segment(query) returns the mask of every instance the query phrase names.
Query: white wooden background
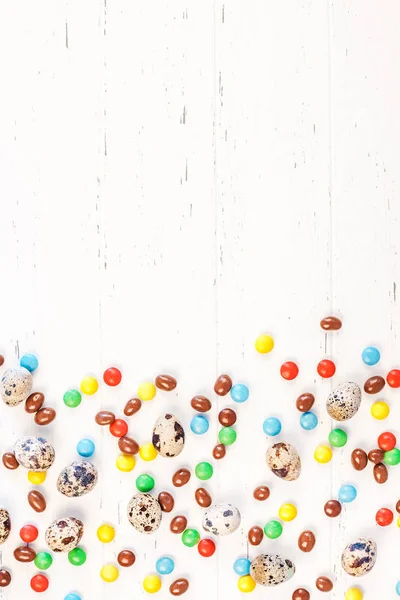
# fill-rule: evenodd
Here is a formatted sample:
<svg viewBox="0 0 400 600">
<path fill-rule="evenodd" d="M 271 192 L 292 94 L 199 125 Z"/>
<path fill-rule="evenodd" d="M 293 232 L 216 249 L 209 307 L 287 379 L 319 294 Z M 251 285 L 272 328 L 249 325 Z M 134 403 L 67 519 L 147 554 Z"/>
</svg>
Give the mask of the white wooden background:
<svg viewBox="0 0 400 600">
<path fill-rule="evenodd" d="M 395 598 L 394 586 L 399 578 L 397 526 L 378 530 L 374 518 L 378 507 L 393 507 L 398 497 L 399 470 L 391 469 L 389 483 L 378 488 L 370 469 L 356 474 L 348 460 L 353 447 L 374 448 L 377 435 L 386 428 L 396 432 L 400 416 L 399 392 L 384 390 L 393 412 L 386 423 L 374 422 L 369 414 L 371 398 L 365 398 L 358 416 L 348 426 L 349 444 L 328 466 L 317 465 L 312 458 L 314 446 L 326 440 L 331 426 L 323 404 L 332 384 L 316 378 L 315 364 L 326 354 L 337 361 L 336 383 L 349 379 L 362 383 L 369 374 L 382 373 L 399 363 L 397 281 L 399 270 L 399 119 L 400 9 L 396 0 L 314 0 L 186 1 L 78 0 L 15 1 L 3 7 L 0 29 L 1 76 L 0 119 L 1 178 L 0 261 L 2 275 L 0 345 L 10 367 L 19 353 L 35 352 L 41 360 L 34 387 L 45 392 L 47 405 L 57 407 L 58 417 L 45 434 L 56 445 L 57 459 L 43 488 L 49 504 L 47 512 L 36 516 L 25 501 L 30 487 L 23 471 L 0 470 L 0 504 L 12 512 L 13 534 L 1 550 L 3 565 L 11 569 L 14 581 L 0 596 L 10 600 L 35 598 L 28 581 L 37 570 L 12 559 L 22 524 L 35 521 L 41 530 L 35 550 L 45 550 L 44 531 L 53 518 L 74 514 L 85 520 L 88 561 L 82 569 L 70 566 L 65 556 L 55 556 L 46 597 L 57 600 L 76 590 L 84 600 L 145 597 L 140 583 L 161 554 L 176 558 L 175 575 L 191 579 L 187 600 L 239 598 L 232 562 L 247 551 L 247 529 L 275 517 L 282 501 L 295 501 L 300 514 L 279 539 L 248 550 L 252 558 L 260 551 L 279 550 L 296 563 L 297 573 L 288 585 L 267 591 L 259 588 L 251 597 L 287 600 L 297 586 L 307 586 L 318 599 L 313 580 L 320 575 L 335 577 L 335 589 L 324 598 L 341 599 L 352 581 L 340 570 L 339 557 L 345 544 L 360 535 L 373 535 L 380 548 L 375 571 L 359 582 L 368 600 Z M 217 433 L 217 411 L 232 402 L 214 397 L 209 434 L 196 439 L 189 431 L 190 399 L 196 392 L 211 396 L 215 376 L 225 371 L 250 385 L 251 399 L 238 408 L 238 440 L 207 486 L 216 501 L 236 502 L 243 515 L 241 531 L 218 542 L 218 554 L 205 560 L 169 532 L 167 515 L 157 536 L 143 537 L 128 525 L 125 513 L 138 473 L 149 471 L 156 477 L 156 492 L 170 488 L 174 469 L 210 457 Z M 152 422 L 167 408 L 181 417 L 189 434 L 185 453 L 176 461 L 139 462 L 130 475 L 116 471 L 117 441 L 93 423 L 100 406 L 121 410 L 140 382 L 161 372 L 173 373 L 180 380 L 176 394 L 160 394 L 130 421 L 130 433 L 141 442 L 150 441 Z M 79 501 L 63 499 L 54 489 L 60 468 L 76 458 L 75 443 L 87 435 L 98 444 L 94 460 L 101 474 L 97 490 Z M 267 445 L 261 423 L 269 414 L 283 418 L 282 438 L 296 444 L 305 467 L 298 483 L 286 484 L 269 475 L 263 458 Z M 119 389 L 103 389 L 75 410 L 64 407 L 61 395 L 88 373 L 98 374 L 114 363 L 122 368 L 124 379 Z M 21 407 L 13 410 L 0 406 L 0 452 L 7 451 L 19 435 L 43 433 Z M 97 574 L 124 546 L 134 548 L 138 562 L 114 584 L 104 585 Z M 325 518 L 322 506 L 344 482 L 355 482 L 360 496 L 336 521 Z M 313 433 L 301 431 L 294 403 L 298 393 L 315 390 L 320 425 Z M 200 527 L 201 509 L 192 502 L 195 479 L 176 493 L 176 513 L 186 512 L 191 526 Z M 370 342 L 382 348 L 382 362 L 372 373 L 361 363 L 360 352 Z M 343 317 L 344 330 L 327 338 L 319 328 L 319 319 L 332 311 Z M 268 357 L 255 355 L 254 338 L 263 331 L 274 334 L 277 349 Z M 298 534 L 307 527 L 317 532 L 317 546 L 312 555 L 302 555 L 296 546 Z M 293 384 L 281 381 L 278 365 L 290 357 L 298 361 L 301 375 Z M 115 542 L 103 547 L 94 535 L 101 522 L 112 522 L 117 530 Z M 252 501 L 252 489 L 263 482 L 271 485 L 271 498 L 263 504 Z M 158 597 L 168 598 L 169 575 Z"/>
</svg>

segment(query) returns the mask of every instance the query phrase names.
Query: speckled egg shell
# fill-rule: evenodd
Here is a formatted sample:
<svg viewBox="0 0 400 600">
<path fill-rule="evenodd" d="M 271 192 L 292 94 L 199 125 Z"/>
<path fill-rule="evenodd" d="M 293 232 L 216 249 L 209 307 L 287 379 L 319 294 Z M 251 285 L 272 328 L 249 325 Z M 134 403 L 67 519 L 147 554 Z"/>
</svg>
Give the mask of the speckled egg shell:
<svg viewBox="0 0 400 600">
<path fill-rule="evenodd" d="M 263 554 L 256 557 L 252 562 L 250 568 L 250 574 L 256 583 L 265 586 L 276 586 L 289 580 L 295 574 L 295 567 L 292 561 L 286 559 L 279 555 L 269 554 Z"/>
<path fill-rule="evenodd" d="M 11 523 L 10 516 L 7 510 L 5 509 L 0 509 L 0 545 L 4 543 L 7 539 L 10 533 L 11 527 Z"/>
<path fill-rule="evenodd" d="M 156 421 L 153 429 L 152 442 L 157 451 L 161 456 L 169 458 L 178 456 L 182 452 L 185 441 L 185 435 L 183 427 L 177 418 L 173 415 L 167 413 Z"/>
<path fill-rule="evenodd" d="M 205 511 L 202 525 L 204 530 L 215 535 L 223 536 L 231 534 L 239 527 L 241 520 L 241 516 L 239 510 L 230 504 L 221 504 L 219 505 L 214 505 Z"/>
<path fill-rule="evenodd" d="M 350 382 L 339 384 L 332 393 L 328 397 L 326 405 L 328 414 L 334 419 L 338 421 L 344 421 L 353 417 L 357 412 L 361 403 L 361 389 L 356 383 Z"/>
<path fill-rule="evenodd" d="M 79 543 L 83 535 L 84 527 L 83 523 L 80 520 L 73 517 L 65 517 L 65 518 L 54 521 L 47 529 L 45 533 L 45 539 L 49 548 L 55 552 L 68 552 L 75 548 Z"/>
<path fill-rule="evenodd" d="M 33 380 L 32 375 L 27 369 L 22 367 L 18 368 L 14 368 L 6 370 L 1 378 L 0 387 L 0 391 L 3 401 L 9 406 L 16 406 L 26 400 L 31 393 Z"/>
<path fill-rule="evenodd" d="M 161 507 L 157 499 L 150 494 L 146 493 L 137 493 L 130 501 L 128 505 L 128 518 L 130 522 L 137 531 L 148 534 L 152 533 L 158 529 L 160 525 L 162 517 Z"/>
<path fill-rule="evenodd" d="M 365 538 L 359 538 L 345 548 L 343 552 L 341 561 L 344 571 L 351 576 L 359 577 L 364 575 L 371 571 L 375 564 L 377 556 L 377 545 L 373 540 Z"/>
<path fill-rule="evenodd" d="M 54 461 L 55 457 L 55 453 L 54 449 L 46 439 L 39 437 L 26 436 L 18 439 L 14 445 L 14 453 L 17 460 L 20 465 L 31 471 L 38 472 L 45 471 L 50 468 Z"/>
<path fill-rule="evenodd" d="M 58 478 L 57 483 L 57 488 L 59 492 L 68 497 L 80 497 L 90 492 L 96 485 L 98 478 L 98 473 L 96 467 L 91 463 L 87 461 L 75 461 L 63 469 Z"/>
<path fill-rule="evenodd" d="M 301 471 L 301 463 L 299 455 L 294 447 L 290 444 L 283 442 L 277 442 L 268 449 L 266 455 L 266 461 L 268 466 L 275 475 L 284 480 L 291 481 L 298 479 Z"/>
</svg>

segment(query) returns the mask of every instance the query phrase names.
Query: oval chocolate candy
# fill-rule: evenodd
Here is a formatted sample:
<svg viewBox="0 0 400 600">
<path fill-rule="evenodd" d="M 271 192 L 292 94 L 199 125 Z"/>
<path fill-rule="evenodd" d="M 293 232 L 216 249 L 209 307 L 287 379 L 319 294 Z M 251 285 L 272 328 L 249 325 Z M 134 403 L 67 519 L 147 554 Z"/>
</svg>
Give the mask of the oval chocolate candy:
<svg viewBox="0 0 400 600">
<path fill-rule="evenodd" d="M 109 411 L 103 410 L 97 413 L 95 417 L 95 420 L 98 425 L 104 426 L 112 424 L 115 420 L 115 414 Z"/>
<path fill-rule="evenodd" d="M 126 454 L 133 455 L 137 454 L 139 451 L 139 445 L 134 439 L 127 436 L 124 436 L 118 439 L 118 446 L 122 453 Z"/>
<path fill-rule="evenodd" d="M 11 574 L 7 570 L 3 568 L 4 569 L 0 569 L 0 587 L 6 587 L 10 584 L 11 580 Z"/>
<path fill-rule="evenodd" d="M 236 413 L 233 409 L 227 408 L 225 408 L 219 412 L 218 417 L 219 422 L 222 426 L 226 427 L 234 425 L 236 423 L 237 417 Z"/>
<path fill-rule="evenodd" d="M 382 484 L 386 482 L 388 479 L 388 470 L 385 464 L 383 463 L 378 463 L 374 465 L 373 471 L 373 475 L 375 480 L 378 484 Z"/>
<path fill-rule="evenodd" d="M 357 448 L 352 451 L 351 457 L 351 461 L 352 465 L 355 470 L 360 471 L 364 469 L 367 465 L 368 461 L 368 457 L 365 451 L 359 448 Z"/>
<path fill-rule="evenodd" d="M 120 551 L 117 557 L 117 561 L 120 566 L 124 567 L 128 567 L 132 566 L 135 562 L 136 558 L 134 553 L 132 551 L 128 550 L 123 550 L 121 551 Z"/>
<path fill-rule="evenodd" d="M 378 448 L 379 449 L 374 449 L 369 452 L 368 455 L 368 460 L 374 464 L 377 464 L 383 461 L 384 457 L 384 451 Z"/>
<path fill-rule="evenodd" d="M 203 488 L 197 488 L 195 492 L 195 499 L 197 503 L 197 504 L 203 508 L 207 508 L 211 506 L 212 500 L 211 496 L 207 490 Z"/>
<path fill-rule="evenodd" d="M 376 394 L 378 393 L 384 388 L 385 384 L 385 380 L 383 377 L 379 376 L 373 376 L 366 380 L 365 384 L 364 385 L 364 391 L 368 394 Z"/>
<path fill-rule="evenodd" d="M 42 406 L 44 402 L 45 398 L 44 394 L 40 392 L 36 392 L 29 395 L 25 402 L 25 411 L 28 413 L 36 413 Z"/>
<path fill-rule="evenodd" d="M 327 501 L 324 507 L 324 511 L 327 516 L 331 518 L 335 518 L 341 514 L 342 508 L 341 504 L 339 501 L 335 500 L 331 500 Z"/>
<path fill-rule="evenodd" d="M 229 375 L 225 374 L 223 374 L 218 377 L 214 385 L 214 390 L 216 394 L 220 396 L 224 396 L 229 393 L 232 387 L 232 380 Z"/>
<path fill-rule="evenodd" d="M 136 413 L 141 409 L 142 403 L 140 399 L 138 398 L 133 398 L 129 400 L 128 400 L 126 404 L 125 403 L 124 411 L 123 411 L 126 416 L 131 416 Z"/>
<path fill-rule="evenodd" d="M 201 413 L 207 412 L 211 409 L 212 405 L 209 399 L 203 396 L 199 395 L 192 397 L 191 403 L 191 407 L 198 412 L 203 412 Z"/>
<path fill-rule="evenodd" d="M 328 331 L 336 331 L 342 328 L 342 323 L 340 319 L 336 317 L 332 316 L 327 316 L 320 321 L 320 325 L 323 330 Z"/>
<path fill-rule="evenodd" d="M 172 511 L 174 507 L 174 499 L 172 495 L 168 492 L 163 491 L 159 493 L 158 497 L 158 501 L 161 507 L 161 510 L 168 513 Z"/>
<path fill-rule="evenodd" d="M 175 534 L 181 534 L 186 529 L 187 525 L 187 519 L 185 516 L 179 515 L 174 517 L 171 521 L 170 526 L 170 531 Z"/>
<path fill-rule="evenodd" d="M 182 578 L 175 580 L 170 586 L 169 590 L 172 596 L 179 596 L 184 594 L 188 589 L 189 588 L 189 584 L 188 580 L 184 578 Z"/>
<path fill-rule="evenodd" d="M 26 545 L 25 546 L 21 546 L 15 549 L 13 555 L 14 553 L 14 557 L 18 562 L 29 563 L 27 562 L 32 562 L 36 557 L 36 552 L 30 547 Z"/>
<path fill-rule="evenodd" d="M 155 383 L 156 387 L 161 390 L 167 391 L 171 391 L 176 388 L 177 384 L 177 380 L 173 377 L 169 375 L 163 374 L 156 376 Z"/>
<path fill-rule="evenodd" d="M 259 486 L 254 490 L 253 495 L 254 499 L 255 499 L 259 501 L 264 501 L 269 498 L 270 494 L 270 489 L 266 486 Z"/>
<path fill-rule="evenodd" d="M 332 590 L 333 588 L 333 584 L 331 580 L 327 577 L 321 576 L 323 577 L 318 577 L 315 583 L 318 590 L 322 592 L 328 592 Z"/>
<path fill-rule="evenodd" d="M 55 419 L 56 415 L 56 411 L 52 408 L 48 407 L 44 407 L 37 411 L 35 415 L 34 420 L 37 425 L 44 426 L 49 424 Z"/>
<path fill-rule="evenodd" d="M 400 501 L 399 499 L 396 503 L 396 512 L 399 513 L 400 513 Z"/>
<path fill-rule="evenodd" d="M 47 504 L 46 505 L 46 500 L 42 493 L 36 490 L 31 490 L 28 494 L 27 498 L 30 506 L 36 512 L 40 513 L 45 511 Z"/>
<path fill-rule="evenodd" d="M 292 600 L 310 600 L 310 593 L 304 588 L 299 588 L 295 590 L 292 595 Z"/>
<path fill-rule="evenodd" d="M 309 412 L 312 407 L 315 401 L 315 398 L 313 394 L 309 393 L 303 393 L 297 398 L 296 403 L 296 408 L 301 412 Z"/>
<path fill-rule="evenodd" d="M 306 553 L 311 552 L 315 546 L 316 540 L 314 533 L 312 531 L 306 530 L 301 533 L 298 539 L 298 546 L 300 550 Z"/>
<path fill-rule="evenodd" d="M 254 526 L 252 527 L 251 527 L 248 533 L 248 540 L 251 545 L 256 546 L 257 546 L 262 542 L 264 534 L 262 528 L 258 526 Z"/>
<path fill-rule="evenodd" d="M 181 487 L 188 483 L 189 479 L 190 481 L 191 474 L 189 470 L 185 468 L 182 468 L 175 472 L 172 478 L 172 482 L 175 487 Z"/>
<path fill-rule="evenodd" d="M 10 470 L 14 470 L 18 468 L 19 464 L 16 458 L 14 453 L 6 452 L 8 453 L 4 453 L 2 457 L 2 461 L 5 467 Z"/>
<path fill-rule="evenodd" d="M 225 445 L 221 444 L 217 444 L 214 448 L 212 453 L 214 458 L 214 459 L 218 460 L 223 458 L 226 454 L 226 449 Z"/>
</svg>

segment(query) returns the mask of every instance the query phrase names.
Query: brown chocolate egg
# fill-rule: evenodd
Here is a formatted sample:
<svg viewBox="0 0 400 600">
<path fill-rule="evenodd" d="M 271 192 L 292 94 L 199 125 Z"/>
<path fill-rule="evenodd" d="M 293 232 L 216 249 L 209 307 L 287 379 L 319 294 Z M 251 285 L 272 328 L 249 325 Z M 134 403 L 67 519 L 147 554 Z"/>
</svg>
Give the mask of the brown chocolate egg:
<svg viewBox="0 0 400 600">
<path fill-rule="evenodd" d="M 310 594 L 306 589 L 302 588 L 299 588 L 293 592 L 292 596 L 292 600 L 310 600 Z"/>
<path fill-rule="evenodd" d="M 40 513 L 45 511 L 46 507 L 46 500 L 42 493 L 36 490 L 31 490 L 28 494 L 27 498 L 30 506 L 36 512 Z"/>
<path fill-rule="evenodd" d="M 185 468 L 182 468 L 175 472 L 172 478 L 172 482 L 175 487 L 181 487 L 188 483 L 189 479 L 190 481 L 191 474 L 189 470 Z"/>
<path fill-rule="evenodd" d="M 32 562 L 36 557 L 36 553 L 33 548 L 30 547 L 26 545 L 24 545 L 15 549 L 13 555 L 14 553 L 14 557 L 18 562 L 29 563 L 27 562 Z"/>
<path fill-rule="evenodd" d="M 324 318 L 323 318 L 320 323 L 321 328 L 326 331 L 336 331 L 342 328 L 342 323 L 340 319 L 336 317 L 332 316 L 328 316 Z"/>
<path fill-rule="evenodd" d="M 220 424 L 225 427 L 234 425 L 237 419 L 237 416 L 235 411 L 229 408 L 225 408 L 219 412 L 218 419 Z"/>
<path fill-rule="evenodd" d="M 40 392 L 36 392 L 29 395 L 25 402 L 25 411 L 32 414 L 32 413 L 36 413 L 42 406 L 44 402 L 45 398 L 44 394 Z"/>
<path fill-rule="evenodd" d="M 209 493 L 206 489 L 202 488 L 198 488 L 195 492 L 195 499 L 197 503 L 197 504 L 203 508 L 207 508 L 211 505 L 212 501 L 211 495 Z"/>
<path fill-rule="evenodd" d="M 382 484 L 386 482 L 388 479 L 388 470 L 385 464 L 383 463 L 378 463 L 374 465 L 373 471 L 373 475 L 375 480 L 378 484 Z"/>
<path fill-rule="evenodd" d="M 368 454 L 368 460 L 374 464 L 377 464 L 383 461 L 384 457 L 384 452 L 380 449 L 372 449 Z"/>
<path fill-rule="evenodd" d="M 257 546 L 262 542 L 264 534 L 262 528 L 258 526 L 254 526 L 252 527 L 251 527 L 248 533 L 248 540 L 251 545 L 256 546 Z"/>
<path fill-rule="evenodd" d="M 5 467 L 10 470 L 14 470 L 18 468 L 19 464 L 16 458 L 14 453 L 13 453 L 7 452 L 9 453 L 4 453 L 2 457 L 2 461 Z"/>
<path fill-rule="evenodd" d="M 359 448 L 355 448 L 357 449 L 354 449 L 351 455 L 351 461 L 352 465 L 355 470 L 360 471 L 366 468 L 368 461 L 368 457 L 365 451 Z"/>
<path fill-rule="evenodd" d="M 327 516 L 331 518 L 335 518 L 341 514 L 342 508 L 341 504 L 339 501 L 335 500 L 330 500 L 328 501 L 327 501 L 324 507 L 324 511 L 326 515 Z"/>
<path fill-rule="evenodd" d="M 298 546 L 300 550 L 306 553 L 311 552 L 315 546 L 316 540 L 314 533 L 312 531 L 306 530 L 308 531 L 303 531 L 300 535 L 298 539 Z"/>
<path fill-rule="evenodd" d="M 397 513 L 400 513 L 400 500 L 398 500 L 396 504 L 396 509 Z"/>
<path fill-rule="evenodd" d="M 214 458 L 214 459 L 219 460 L 223 458 L 226 454 L 226 447 L 222 444 L 217 444 L 214 448 L 212 453 Z"/>
<path fill-rule="evenodd" d="M 333 584 L 331 580 L 327 577 L 318 577 L 315 583 L 318 590 L 322 592 L 328 592 L 332 590 L 333 588 Z"/>
<path fill-rule="evenodd" d="M 136 558 L 134 553 L 132 551 L 128 550 L 123 550 L 121 551 L 120 551 L 117 557 L 117 561 L 120 566 L 124 567 L 128 567 L 132 566 L 135 562 Z"/>
<path fill-rule="evenodd" d="M 189 584 L 188 580 L 184 578 L 182 578 L 175 580 L 170 586 L 169 590 L 172 596 L 179 596 L 184 594 L 188 589 L 189 588 Z"/>
<path fill-rule="evenodd" d="M 264 501 L 269 498 L 270 494 L 270 489 L 266 486 L 259 486 L 254 490 L 253 495 L 254 499 L 255 499 L 259 501 Z"/>
<path fill-rule="evenodd" d="M 199 395 L 192 397 L 191 403 L 191 407 L 198 412 L 203 412 L 201 413 L 207 412 L 210 410 L 212 406 L 210 400 L 203 396 Z"/>
<path fill-rule="evenodd" d="M 125 403 L 124 411 L 123 411 L 126 416 L 131 416 L 136 413 L 140 410 L 142 406 L 142 401 L 138 398 L 133 398 L 129 400 L 128 400 L 126 404 Z"/>
<path fill-rule="evenodd" d="M 6 587 L 10 584 L 11 580 L 11 576 L 8 570 L 4 569 L 0 569 L 0 587 Z"/>
<path fill-rule="evenodd" d="M 376 394 L 378 393 L 384 388 L 385 384 L 385 380 L 383 377 L 379 376 L 375 376 L 368 378 L 364 385 L 364 391 L 368 394 Z"/>
<path fill-rule="evenodd" d="M 34 420 L 37 425 L 44 426 L 49 424 L 55 419 L 56 415 L 56 411 L 52 408 L 48 407 L 44 407 L 37 411 L 35 415 Z"/>
<path fill-rule="evenodd" d="M 312 407 L 315 401 L 315 398 L 313 394 L 309 393 L 303 393 L 297 398 L 296 403 L 296 408 L 301 412 L 309 412 Z"/>
<path fill-rule="evenodd" d="M 183 533 L 187 526 L 187 520 L 185 516 L 179 515 L 174 517 L 171 521 L 170 526 L 170 530 L 172 533 L 179 534 Z"/>
<path fill-rule="evenodd" d="M 139 445 L 134 439 L 127 436 L 124 436 L 118 439 L 118 446 L 122 453 L 130 455 L 134 455 L 138 453 L 139 451 Z"/>
<path fill-rule="evenodd" d="M 159 493 L 158 497 L 158 501 L 161 507 L 161 510 L 168 513 L 172 511 L 174 507 L 174 499 L 172 495 L 168 492 L 163 491 Z"/>
<path fill-rule="evenodd" d="M 232 387 L 232 380 L 229 375 L 225 374 L 223 374 L 218 377 L 215 383 L 214 388 L 215 393 L 220 396 L 224 396 L 229 393 Z"/>
<path fill-rule="evenodd" d="M 166 391 L 171 391 L 175 389 L 177 385 L 177 380 L 173 377 L 169 375 L 163 374 L 156 376 L 155 383 L 156 387 L 161 390 Z"/>
<path fill-rule="evenodd" d="M 96 414 L 95 419 L 96 423 L 99 425 L 104 426 L 112 424 L 115 420 L 115 414 L 109 411 L 100 411 Z"/>
</svg>

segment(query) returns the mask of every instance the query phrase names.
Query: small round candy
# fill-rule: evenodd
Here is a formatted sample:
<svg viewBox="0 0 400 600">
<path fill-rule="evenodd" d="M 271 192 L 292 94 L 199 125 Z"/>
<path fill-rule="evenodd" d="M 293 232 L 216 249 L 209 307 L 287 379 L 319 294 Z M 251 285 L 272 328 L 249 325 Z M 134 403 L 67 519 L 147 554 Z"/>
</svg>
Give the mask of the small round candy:
<svg viewBox="0 0 400 600">
<path fill-rule="evenodd" d="M 39 362 L 36 356 L 32 354 L 24 354 L 20 359 L 20 366 L 26 369 L 32 373 L 33 372 L 38 368 L 39 364 Z"/>
<path fill-rule="evenodd" d="M 255 588 L 256 587 L 256 583 L 252 578 L 250 575 L 245 575 L 241 577 L 240 577 L 238 581 L 238 588 L 241 592 L 246 593 L 252 592 Z"/>
<path fill-rule="evenodd" d="M 37 592 L 39 593 L 44 592 L 48 589 L 49 585 L 49 581 L 47 577 L 45 575 L 41 574 L 37 574 L 31 578 L 30 585 L 33 591 Z"/>
<path fill-rule="evenodd" d="M 156 575 L 148 575 L 144 578 L 143 582 L 143 586 L 144 590 L 148 593 L 154 593 L 158 592 L 161 588 L 162 583 L 160 578 Z"/>
<path fill-rule="evenodd" d="M 399 448 L 395 448 L 391 450 L 384 453 L 384 459 L 383 459 L 386 464 L 390 466 L 395 466 L 399 464 L 400 462 L 400 450 Z"/>
<path fill-rule="evenodd" d="M 399 595 L 400 597 L 400 581 L 396 584 L 396 588 L 395 588 L 397 595 Z"/>
<path fill-rule="evenodd" d="M 118 368 L 114 367 L 109 367 L 103 374 L 103 379 L 106 384 L 113 387 L 119 385 L 122 379 L 122 374 L 120 370 Z"/>
<path fill-rule="evenodd" d="M 292 380 L 296 378 L 299 372 L 299 369 L 296 363 L 290 361 L 283 363 L 280 369 L 280 373 L 283 378 L 287 380 Z"/>
<path fill-rule="evenodd" d="M 325 360 L 320 361 L 317 366 L 317 371 L 319 375 L 323 378 L 328 378 L 332 377 L 335 373 L 336 369 L 335 363 L 332 361 L 327 359 L 323 359 Z"/>
<path fill-rule="evenodd" d="M 207 462 L 201 462 L 196 465 L 195 470 L 196 477 L 201 480 L 207 480 L 211 478 L 213 474 L 213 468 L 211 464 Z"/>
<path fill-rule="evenodd" d="M 318 424 L 318 419 L 314 412 L 308 411 L 303 413 L 302 413 L 300 417 L 300 424 L 302 428 L 308 431 L 316 428 Z"/>
<path fill-rule="evenodd" d="M 359 588 L 353 587 L 348 589 L 345 593 L 345 600 L 363 600 L 363 594 Z"/>
<path fill-rule="evenodd" d="M 73 408 L 76 408 L 81 403 L 82 397 L 81 393 L 77 390 L 69 390 L 64 393 L 63 399 L 64 403 L 67 407 Z"/>
<path fill-rule="evenodd" d="M 377 511 L 375 519 L 377 524 L 383 527 L 386 526 L 390 525 L 393 521 L 394 516 L 393 513 L 390 509 L 386 508 L 382 508 Z"/>
<path fill-rule="evenodd" d="M 387 382 L 390 387 L 395 388 L 399 388 L 400 386 L 400 370 L 396 369 L 392 369 L 388 374 L 387 377 Z"/>
<path fill-rule="evenodd" d="M 208 557 L 212 556 L 215 552 L 216 548 L 215 544 L 213 540 L 208 538 L 201 539 L 197 547 L 199 554 L 204 557 Z"/>
<path fill-rule="evenodd" d="M 117 457 L 116 462 L 117 469 L 123 472 L 129 472 L 133 470 L 136 464 L 136 460 L 134 456 L 122 453 Z"/>
<path fill-rule="evenodd" d="M 109 543 L 113 541 L 115 537 L 115 530 L 113 526 L 106 524 L 102 524 L 104 525 L 99 526 L 97 530 L 97 536 L 100 542 L 105 543 Z"/>
<path fill-rule="evenodd" d="M 249 559 L 245 558 L 238 558 L 234 563 L 233 568 L 236 574 L 240 576 L 248 575 L 250 572 L 250 568 L 251 562 Z"/>
<path fill-rule="evenodd" d="M 68 559 L 70 563 L 74 566 L 82 566 L 86 561 L 86 557 L 87 559 L 86 553 L 82 548 L 76 547 L 68 553 Z"/>
<path fill-rule="evenodd" d="M 365 364 L 369 366 L 373 366 L 379 362 L 380 358 L 380 354 L 379 350 L 375 347 L 370 346 L 372 347 L 367 347 L 363 350 L 362 355 L 362 359 Z"/>
<path fill-rule="evenodd" d="M 249 389 L 246 385 L 242 384 L 235 384 L 231 389 L 230 393 L 232 400 L 238 403 L 242 403 L 246 402 L 249 397 Z"/>
<path fill-rule="evenodd" d="M 132 551 L 128 550 L 124 550 L 120 551 L 117 557 L 118 564 L 123 567 L 130 567 L 134 564 L 136 560 L 136 556 L 135 555 Z"/>
<path fill-rule="evenodd" d="M 195 415 L 192 419 L 190 423 L 190 428 L 192 432 L 198 435 L 201 435 L 207 432 L 209 428 L 209 422 L 206 416 L 202 415 Z"/>
<path fill-rule="evenodd" d="M 77 445 L 77 451 L 79 455 L 86 458 L 91 457 L 94 453 L 95 449 L 95 445 L 93 441 L 85 438 L 85 439 L 80 440 Z"/>
<path fill-rule="evenodd" d="M 154 460 L 157 456 L 157 452 L 153 444 L 151 443 L 147 443 L 140 446 L 139 452 L 139 456 L 144 460 L 148 462 Z"/>
<path fill-rule="evenodd" d="M 115 419 L 113 423 L 109 426 L 110 433 L 115 437 L 116 437 L 120 438 L 125 436 L 128 432 L 128 425 L 126 421 L 122 419 Z"/>
<path fill-rule="evenodd" d="M 265 525 L 264 530 L 265 535 L 270 539 L 277 539 L 282 533 L 283 529 L 282 525 L 279 521 L 275 520 L 271 520 Z"/>
<path fill-rule="evenodd" d="M 64 600 L 82 600 L 80 596 L 74 593 L 71 593 L 66 596 L 65 596 Z"/>
<path fill-rule="evenodd" d="M 139 476 L 138 476 L 136 480 L 136 486 L 138 490 L 138 491 L 146 493 L 150 491 L 154 488 L 155 484 L 154 478 L 151 476 L 147 474 L 143 474 Z"/>
<path fill-rule="evenodd" d="M 331 431 L 328 438 L 330 443 L 332 447 L 340 448 L 346 445 L 348 437 L 346 432 L 340 428 L 336 428 Z"/>
<path fill-rule="evenodd" d="M 328 446 L 324 445 L 320 445 L 315 449 L 314 456 L 315 459 L 318 463 L 323 464 L 328 463 L 332 458 L 332 449 Z"/>
<path fill-rule="evenodd" d="M 340 487 L 338 495 L 338 498 L 340 502 L 347 503 L 354 501 L 357 496 L 357 491 L 355 487 L 353 485 L 349 484 L 345 484 Z"/>
<path fill-rule="evenodd" d="M 41 472 L 28 471 L 28 479 L 31 484 L 35 485 L 39 485 L 43 483 L 46 479 L 46 475 L 47 475 L 45 471 Z"/>
<path fill-rule="evenodd" d="M 153 399 L 155 397 L 156 393 L 156 387 L 153 383 L 149 382 L 145 382 L 141 384 L 140 384 L 138 388 L 137 394 L 140 400 L 145 401 L 149 401 Z"/>
<path fill-rule="evenodd" d="M 111 564 L 107 564 L 102 567 L 102 568 L 100 572 L 100 576 L 102 580 L 108 583 L 109 583 L 113 582 L 117 580 L 119 575 L 119 571 L 117 567 Z"/>
<path fill-rule="evenodd" d="M 219 431 L 218 438 L 220 443 L 226 446 L 229 445 L 233 444 L 236 440 L 237 436 L 235 429 L 231 427 L 224 427 Z"/>
<path fill-rule="evenodd" d="M 184 545 L 188 547 L 192 547 L 198 544 L 200 540 L 200 535 L 198 531 L 194 529 L 186 529 L 182 534 L 181 538 Z"/>
<path fill-rule="evenodd" d="M 261 335 L 256 339 L 255 343 L 255 347 L 258 352 L 262 354 L 266 354 L 272 351 L 274 347 L 274 341 L 272 337 L 268 335 Z"/>
<path fill-rule="evenodd" d="M 296 506 L 290 503 L 288 503 L 281 505 L 281 506 L 278 513 L 281 520 L 287 522 L 289 522 L 295 519 L 297 515 L 297 510 Z"/>
<path fill-rule="evenodd" d="M 51 555 L 47 552 L 38 552 L 35 557 L 34 562 L 35 566 L 40 570 L 47 570 L 52 564 L 53 560 Z"/>
<path fill-rule="evenodd" d="M 381 434 L 380 434 L 378 438 L 378 445 L 381 450 L 386 451 L 390 451 L 394 449 L 396 445 L 397 440 L 394 434 L 390 432 L 385 432 Z"/>
<path fill-rule="evenodd" d="M 97 380 L 95 377 L 91 376 L 85 376 L 81 381 L 80 386 L 81 392 L 85 394 L 86 395 L 91 395 L 95 394 L 98 390 L 99 385 Z"/>
<path fill-rule="evenodd" d="M 274 436 L 278 435 L 281 431 L 282 427 L 280 420 L 274 417 L 270 417 L 265 420 L 263 424 L 263 430 L 266 435 L 270 436 Z"/>
<path fill-rule="evenodd" d="M 173 572 L 175 565 L 173 559 L 167 556 L 163 556 L 156 561 L 156 570 L 158 574 L 163 575 L 167 575 Z"/>
<path fill-rule="evenodd" d="M 372 405 L 371 410 L 371 414 L 375 419 L 380 420 L 386 419 L 390 412 L 390 409 L 387 403 L 383 401 L 377 401 Z"/>
<path fill-rule="evenodd" d="M 34 542 L 37 538 L 39 533 L 37 527 L 33 526 L 35 525 L 28 524 L 28 525 L 23 526 L 20 531 L 20 537 L 24 542 L 28 544 Z"/>
</svg>

